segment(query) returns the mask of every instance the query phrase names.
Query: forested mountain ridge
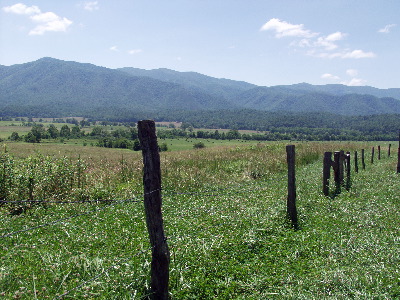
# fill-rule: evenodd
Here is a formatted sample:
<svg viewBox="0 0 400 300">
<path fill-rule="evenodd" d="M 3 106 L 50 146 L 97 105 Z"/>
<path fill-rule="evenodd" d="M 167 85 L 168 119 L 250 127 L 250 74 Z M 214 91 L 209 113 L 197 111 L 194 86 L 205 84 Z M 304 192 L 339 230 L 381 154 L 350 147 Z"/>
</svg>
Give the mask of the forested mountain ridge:
<svg viewBox="0 0 400 300">
<path fill-rule="evenodd" d="M 133 76 L 120 71 L 92 65 L 73 62 L 67 62 L 49 58 L 44 58 L 37 61 L 24 64 L 0 68 L 0 107 L 4 114 L 12 115 L 45 116 L 80 115 L 93 117 L 98 114 L 103 117 L 110 116 L 116 117 L 120 112 L 153 111 L 164 109 L 183 109 L 187 110 L 220 109 L 232 106 L 222 98 L 217 98 L 205 93 L 187 88 L 181 85 L 144 77 Z"/>
<path fill-rule="evenodd" d="M 147 70 L 127 67 L 118 69 L 134 76 L 143 76 L 168 82 L 181 84 L 191 88 L 203 91 L 219 97 L 223 97 L 227 99 L 234 97 L 245 91 L 257 86 L 246 82 L 224 79 L 219 79 L 194 72 L 180 72 L 163 68 L 151 70 Z"/>
<path fill-rule="evenodd" d="M 145 70 L 132 68 L 112 69 L 93 65 L 47 58 L 43 58 L 36 61 L 12 66 L 0 66 L 0 105 L 1 115 L 49 117 L 58 117 L 76 115 L 94 118 L 116 119 L 131 116 L 146 116 L 151 117 L 162 111 L 202 111 L 235 110 L 248 109 L 258 111 L 317 112 L 350 115 L 400 114 L 400 89 L 391 89 L 383 90 L 370 87 L 352 87 L 341 85 L 316 86 L 303 83 L 285 86 L 261 87 L 244 82 L 225 79 L 219 79 L 193 72 L 179 72 L 167 69 Z"/>
</svg>

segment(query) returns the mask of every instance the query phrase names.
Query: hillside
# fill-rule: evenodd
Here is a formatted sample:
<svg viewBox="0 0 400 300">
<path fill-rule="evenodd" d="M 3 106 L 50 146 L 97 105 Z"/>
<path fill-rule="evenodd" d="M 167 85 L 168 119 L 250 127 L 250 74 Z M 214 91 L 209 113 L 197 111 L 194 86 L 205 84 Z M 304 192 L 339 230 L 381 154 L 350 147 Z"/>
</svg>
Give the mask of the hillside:
<svg viewBox="0 0 400 300">
<path fill-rule="evenodd" d="M 238 95 L 242 92 L 249 90 L 257 86 L 244 82 L 225 79 L 219 79 L 193 72 L 179 72 L 163 68 L 152 70 L 146 70 L 135 68 L 121 68 L 120 70 L 135 76 L 143 76 L 167 82 L 180 84 L 196 90 L 208 93 L 214 96 L 229 99 Z"/>
<path fill-rule="evenodd" d="M 167 69 L 145 70 L 133 68 L 111 69 L 90 64 L 63 61 L 51 58 L 43 58 L 36 61 L 18 65 L 0 66 L 0 102 L 1 116 L 17 116 L 56 117 L 76 115 L 100 119 L 153 117 L 157 113 L 164 111 L 199 111 L 234 110 L 249 109 L 259 111 L 316 112 L 328 112 L 336 114 L 349 115 L 400 114 L 400 89 L 382 90 L 370 87 L 353 87 L 338 85 L 314 86 L 305 83 L 287 86 L 261 87 L 244 82 L 225 79 L 219 79 L 193 72 L 179 72 Z"/>
<path fill-rule="evenodd" d="M 66 62 L 49 58 L 44 58 L 34 62 L 0 68 L 0 101 L 3 114 L 16 115 L 43 116 L 81 115 L 88 116 L 101 115 L 114 117 L 123 112 L 154 111 L 166 109 L 201 110 L 208 109 L 219 109 L 231 106 L 223 99 L 176 84 L 145 77 L 132 76 L 120 71 L 105 68 L 92 65 L 73 62 Z"/>
</svg>

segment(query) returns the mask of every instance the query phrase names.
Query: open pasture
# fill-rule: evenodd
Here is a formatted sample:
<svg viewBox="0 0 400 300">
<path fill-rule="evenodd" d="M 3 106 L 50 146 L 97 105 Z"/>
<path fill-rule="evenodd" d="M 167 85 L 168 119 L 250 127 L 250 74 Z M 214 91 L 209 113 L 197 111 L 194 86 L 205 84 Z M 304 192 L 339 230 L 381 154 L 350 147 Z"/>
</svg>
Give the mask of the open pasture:
<svg viewBox="0 0 400 300">
<path fill-rule="evenodd" d="M 295 232 L 286 221 L 285 206 L 287 185 L 285 143 L 244 143 L 161 153 L 163 184 L 163 205 L 165 228 L 171 253 L 170 278 L 170 299 L 394 299 L 400 296 L 399 249 L 399 176 L 395 173 L 397 156 L 387 157 L 386 147 L 382 142 L 382 159 L 369 164 L 371 143 L 296 143 L 298 211 L 300 228 Z M 144 299 L 149 296 L 148 285 L 151 255 L 144 218 L 141 184 L 141 152 L 71 145 L 9 143 L 7 147 L 8 154 L 14 157 L 15 168 L 22 168 L 17 173 L 22 175 L 26 157 L 39 156 L 70 159 L 71 164 L 79 158 L 87 165 L 84 172 L 87 187 L 93 185 L 106 194 L 109 202 L 93 202 L 62 204 L 52 202 L 35 204 L 22 214 L 10 214 L 9 203 L 1 206 L 0 294 L 7 299 L 15 298 L 22 299 Z M 366 149 L 367 168 L 354 175 L 350 192 L 344 191 L 333 199 L 322 195 L 322 156 L 324 151 L 360 151 Z M 66 201 L 74 202 L 75 198 L 66 197 Z"/>
</svg>

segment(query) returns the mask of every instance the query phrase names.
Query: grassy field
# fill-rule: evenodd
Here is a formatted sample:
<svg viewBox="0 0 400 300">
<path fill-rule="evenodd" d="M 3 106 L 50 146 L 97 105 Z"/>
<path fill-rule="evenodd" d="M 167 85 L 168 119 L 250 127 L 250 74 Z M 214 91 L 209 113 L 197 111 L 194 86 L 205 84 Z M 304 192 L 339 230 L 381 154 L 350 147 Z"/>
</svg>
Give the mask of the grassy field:
<svg viewBox="0 0 400 300">
<path fill-rule="evenodd" d="M 192 150 L 192 142 L 173 140 L 167 142 L 173 151 L 161 153 L 163 180 L 163 207 L 165 228 L 171 253 L 170 280 L 171 299 L 395 299 L 400 297 L 399 244 L 399 175 L 395 173 L 397 157 L 387 158 L 387 144 L 382 143 L 382 159 L 370 165 L 370 143 L 297 143 L 297 193 L 300 229 L 294 231 L 286 220 L 285 212 L 286 190 L 286 166 L 285 143 L 242 143 L 217 145 L 211 141 L 205 149 Z M 13 158 L 13 168 L 21 181 L 28 171 L 45 168 L 46 172 L 31 173 L 42 178 L 35 186 L 39 192 L 47 177 L 57 178 L 56 170 L 72 170 L 79 157 L 85 164 L 84 178 L 92 198 L 101 195 L 106 199 L 119 200 L 105 203 L 75 203 L 63 204 L 47 202 L 32 206 L 25 213 L 11 215 L 10 204 L 0 206 L 1 217 L 0 234 L 1 243 L 0 288 L 0 299 L 145 299 L 149 294 L 148 288 L 151 253 L 144 219 L 141 178 L 141 153 L 128 150 L 120 150 L 74 145 L 9 143 L 7 147 L 8 155 Z M 367 168 L 353 175 L 352 188 L 332 198 L 322 196 L 322 152 L 342 150 L 361 152 L 362 148 L 367 149 Z M 75 201 L 73 196 L 85 190 L 74 187 L 75 193 L 65 192 L 65 201 Z M 51 200 L 59 199 L 52 195 Z"/>
</svg>

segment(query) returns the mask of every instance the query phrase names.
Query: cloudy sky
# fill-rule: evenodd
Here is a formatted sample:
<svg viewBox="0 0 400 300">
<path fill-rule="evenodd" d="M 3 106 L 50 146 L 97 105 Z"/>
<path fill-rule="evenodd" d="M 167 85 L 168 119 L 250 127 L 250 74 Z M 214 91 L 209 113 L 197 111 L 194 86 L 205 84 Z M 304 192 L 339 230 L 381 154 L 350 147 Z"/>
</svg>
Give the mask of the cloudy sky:
<svg viewBox="0 0 400 300">
<path fill-rule="evenodd" d="M 340 83 L 350 85 L 368 85 L 380 88 L 400 88 L 400 0 L 171 0 L 99 0 L 95 1 L 51 0 L 22 1 L 0 0 L 0 64 L 5 65 L 24 63 L 46 57 L 89 63 L 111 68 L 134 67 L 145 69 L 167 68 L 179 71 L 193 71 L 215 77 L 246 81 L 257 85 L 268 86 L 305 82 L 313 84 Z"/>
</svg>

